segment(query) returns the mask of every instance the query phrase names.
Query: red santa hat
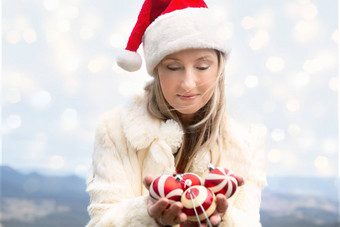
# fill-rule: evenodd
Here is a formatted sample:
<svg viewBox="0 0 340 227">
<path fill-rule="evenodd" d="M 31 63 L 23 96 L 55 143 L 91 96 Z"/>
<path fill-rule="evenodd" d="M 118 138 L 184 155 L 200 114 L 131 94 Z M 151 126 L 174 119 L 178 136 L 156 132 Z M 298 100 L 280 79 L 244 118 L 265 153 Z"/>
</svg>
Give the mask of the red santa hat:
<svg viewBox="0 0 340 227">
<path fill-rule="evenodd" d="M 163 58 L 168 55 L 181 50 L 192 48 L 207 48 L 216 49 L 227 54 L 229 50 L 226 39 L 219 34 L 219 23 L 213 16 L 203 0 L 145 0 L 145 1 L 139 14 L 137 22 L 130 36 L 126 47 L 124 51 L 117 59 L 117 64 L 122 68 L 130 72 L 139 70 L 143 61 L 137 51 L 141 43 L 143 43 L 144 55 L 147 70 L 150 75 L 154 75 L 154 69 Z"/>
</svg>

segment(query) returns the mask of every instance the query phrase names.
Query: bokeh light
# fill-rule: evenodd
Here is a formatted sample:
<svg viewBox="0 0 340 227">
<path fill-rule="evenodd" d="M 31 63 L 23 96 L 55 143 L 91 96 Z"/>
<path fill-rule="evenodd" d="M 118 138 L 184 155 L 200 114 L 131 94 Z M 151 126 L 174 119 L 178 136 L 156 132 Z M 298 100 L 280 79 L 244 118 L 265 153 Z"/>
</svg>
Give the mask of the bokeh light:
<svg viewBox="0 0 340 227">
<path fill-rule="evenodd" d="M 99 57 L 92 58 L 88 64 L 88 69 L 93 73 L 97 73 L 107 68 L 109 64 L 109 61 L 107 57 L 105 56 L 99 56 Z"/>
<path fill-rule="evenodd" d="M 298 124 L 292 123 L 288 125 L 288 132 L 290 135 L 294 137 L 294 136 L 298 136 L 301 132 L 301 128 Z"/>
<path fill-rule="evenodd" d="M 328 158 L 320 155 L 321 156 L 317 156 L 314 162 L 314 164 L 317 169 L 319 174 L 325 176 L 330 175 L 332 171 L 330 166 L 330 162 Z"/>
<path fill-rule="evenodd" d="M 245 79 L 245 85 L 249 88 L 254 88 L 258 86 L 258 77 L 254 75 L 248 75 Z"/>
<path fill-rule="evenodd" d="M 35 80 L 34 80 L 30 77 L 20 72 L 15 71 L 11 71 L 3 70 L 2 73 L 3 73 L 2 82 L 4 87 L 6 88 L 13 89 L 17 89 L 21 92 L 26 92 L 24 93 L 31 92 L 37 89 L 37 85 Z"/>
<path fill-rule="evenodd" d="M 123 45 L 127 43 L 126 42 L 125 38 L 122 35 L 118 33 L 115 33 L 111 35 L 110 40 L 110 45 L 115 48 L 119 48 L 125 46 Z"/>
<path fill-rule="evenodd" d="M 286 86 L 282 84 L 269 88 L 271 89 L 271 93 L 273 94 L 275 98 L 280 99 L 284 99 L 288 97 L 288 90 L 287 86 Z"/>
<path fill-rule="evenodd" d="M 68 108 L 64 110 L 61 117 L 61 124 L 62 130 L 67 131 L 74 131 L 78 126 L 79 122 L 78 117 L 78 113 L 75 109 L 69 108 Z"/>
<path fill-rule="evenodd" d="M 59 5 L 59 0 L 44 0 L 43 5 L 46 10 L 53 11 L 57 9 L 58 9 Z"/>
<path fill-rule="evenodd" d="M 11 30 L 13 31 L 9 31 L 6 35 L 6 38 L 8 42 L 12 44 L 16 44 L 20 42 L 21 40 L 21 36 L 20 32 L 16 30 Z"/>
<path fill-rule="evenodd" d="M 15 129 L 20 128 L 22 124 L 22 120 L 20 115 L 16 114 L 12 114 L 6 118 L 6 126 L 10 129 Z"/>
<path fill-rule="evenodd" d="M 338 145 L 338 141 L 336 139 L 330 138 L 328 138 L 324 140 L 322 144 L 322 149 L 324 153 L 329 154 L 336 154 L 337 152 Z"/>
<path fill-rule="evenodd" d="M 292 84 L 296 87 L 303 87 L 307 86 L 310 82 L 310 75 L 308 73 L 304 72 L 299 72 L 295 74 L 292 77 Z"/>
<path fill-rule="evenodd" d="M 339 82 L 338 77 L 334 77 L 330 78 L 328 85 L 331 90 L 336 92 L 337 90 L 338 92 L 338 88 Z"/>
<path fill-rule="evenodd" d="M 278 142 L 284 140 L 286 136 L 286 135 L 284 130 L 279 128 L 274 129 L 271 133 L 271 137 L 274 141 Z"/>
<path fill-rule="evenodd" d="M 311 20 L 315 18 L 318 14 L 318 10 L 316 6 L 313 3 L 309 2 L 305 4 L 303 4 L 303 5 L 300 9 L 300 11 L 301 17 L 305 19 L 306 20 Z"/>
<path fill-rule="evenodd" d="M 304 43 L 313 40 L 319 33 L 319 29 L 320 24 L 315 21 L 314 21 L 301 20 L 296 23 L 294 31 L 294 35 L 297 41 Z"/>
<path fill-rule="evenodd" d="M 267 29 L 271 28 L 275 22 L 275 12 L 271 9 L 265 9 L 267 10 L 260 11 L 257 17 L 256 18 L 256 24 L 258 28 Z"/>
<path fill-rule="evenodd" d="M 296 112 L 300 110 L 300 101 L 294 98 L 292 98 L 288 100 L 286 106 L 287 110 L 290 112 Z"/>
<path fill-rule="evenodd" d="M 91 40 L 94 36 L 94 30 L 90 28 L 84 27 L 80 29 L 79 34 L 80 38 L 84 40 Z"/>
<path fill-rule="evenodd" d="M 61 65 L 62 69 L 69 72 L 73 72 L 77 71 L 80 65 L 80 60 L 81 62 L 80 56 L 76 53 L 70 50 L 65 50 L 61 52 L 59 52 L 59 56 L 58 59 Z"/>
<path fill-rule="evenodd" d="M 316 56 L 316 57 L 309 59 L 306 60 L 303 65 L 303 70 L 308 73 L 312 74 L 317 73 L 324 70 L 328 70 L 336 66 L 337 63 L 336 62 L 337 57 L 336 54 L 330 51 L 329 51 L 323 50 L 325 51 L 319 52 Z"/>
<path fill-rule="evenodd" d="M 241 22 L 241 24 L 243 28 L 249 30 L 247 29 L 251 29 L 255 27 L 256 23 L 255 19 L 253 18 L 255 17 L 247 16 L 243 18 Z"/>
<path fill-rule="evenodd" d="M 59 10 L 58 11 L 59 17 L 63 18 L 72 19 L 76 19 L 79 15 L 79 9 L 76 7 L 71 5 L 67 5 L 69 6 L 64 7 Z"/>
<path fill-rule="evenodd" d="M 57 22 L 56 27 L 58 31 L 62 33 L 67 32 L 70 30 L 71 26 L 71 24 L 69 20 L 64 19 L 61 19 L 57 20 Z"/>
<path fill-rule="evenodd" d="M 276 56 L 272 56 L 268 58 L 266 62 L 266 68 L 270 71 L 275 73 L 279 72 L 283 70 L 285 66 L 285 62 L 282 57 Z"/>
<path fill-rule="evenodd" d="M 29 100 L 31 105 L 37 108 L 44 108 L 46 106 L 51 103 L 52 98 L 50 92 L 49 92 L 45 90 L 40 90 L 31 95 L 30 100 Z"/>
<path fill-rule="evenodd" d="M 47 168 L 50 169 L 56 169 L 54 170 L 62 169 L 65 165 L 65 161 L 64 157 L 63 157 L 59 155 L 52 155 L 49 159 L 47 163 Z"/>
<path fill-rule="evenodd" d="M 339 40 L 338 30 L 335 30 L 332 34 L 332 36 L 331 37 L 333 41 L 337 44 L 338 44 Z"/>
<path fill-rule="evenodd" d="M 280 150 L 278 149 L 273 149 L 269 150 L 268 154 L 268 158 L 269 162 L 273 163 L 277 163 L 281 161 L 282 159 L 282 155 Z"/>
<path fill-rule="evenodd" d="M 233 25 L 232 23 L 228 23 L 225 25 L 220 27 L 217 32 L 216 36 L 220 38 L 222 40 L 230 40 L 228 39 L 232 38 L 233 34 Z"/>
<path fill-rule="evenodd" d="M 260 30 L 255 33 L 255 34 L 251 39 L 249 43 L 249 46 L 254 50 L 258 50 L 264 47 L 268 44 L 270 39 L 269 34 L 267 31 L 263 30 Z"/>
<path fill-rule="evenodd" d="M 239 97 L 243 95 L 245 91 L 245 89 L 244 85 L 236 83 L 237 84 L 233 84 L 231 87 L 230 92 L 232 96 Z"/>
<path fill-rule="evenodd" d="M 9 103 L 14 104 L 15 104 L 21 101 L 22 97 L 20 90 L 17 88 L 9 88 L 6 92 L 6 99 Z"/>
<path fill-rule="evenodd" d="M 24 41 L 30 44 L 31 43 L 32 43 L 36 42 L 37 38 L 37 34 L 35 30 L 32 28 L 27 28 L 29 29 L 25 29 L 23 33 L 23 37 Z"/>
</svg>

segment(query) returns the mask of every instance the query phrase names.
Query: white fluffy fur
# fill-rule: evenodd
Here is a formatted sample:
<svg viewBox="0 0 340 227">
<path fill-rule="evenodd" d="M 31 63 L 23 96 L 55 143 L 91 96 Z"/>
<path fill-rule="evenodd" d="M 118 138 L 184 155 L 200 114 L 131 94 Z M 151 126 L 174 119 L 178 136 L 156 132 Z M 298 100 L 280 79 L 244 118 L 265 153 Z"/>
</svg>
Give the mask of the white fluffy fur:
<svg viewBox="0 0 340 227">
<path fill-rule="evenodd" d="M 127 71 L 131 72 L 139 70 L 141 68 L 142 62 L 141 56 L 136 52 L 131 51 L 127 50 L 125 50 L 116 58 L 117 63 L 119 66 Z"/>
<path fill-rule="evenodd" d="M 218 22 L 207 8 L 188 8 L 179 10 L 160 16 L 148 27 L 143 36 L 144 52 L 145 59 L 147 70 L 150 75 L 153 75 L 153 71 L 156 65 L 166 56 L 177 51 L 190 48 L 211 48 L 219 50 L 227 54 L 231 50 L 229 50 L 227 37 L 225 37 L 220 33 L 221 23 Z"/>
<path fill-rule="evenodd" d="M 142 180 L 145 175 L 159 176 L 166 173 L 173 173 L 175 170 L 173 153 L 182 141 L 182 132 L 176 122 L 172 121 L 162 122 L 149 116 L 146 110 L 146 99 L 142 96 L 137 98 L 127 107 L 114 110 L 104 115 L 101 119 L 96 133 L 95 148 L 93 155 L 93 168 L 87 180 L 87 190 L 90 194 L 91 200 L 88 210 L 91 217 L 88 227 L 97 226 L 139 226 L 158 227 L 157 223 L 147 214 L 147 204 L 146 200 L 148 192 L 142 184 Z M 211 147 L 201 151 L 194 160 L 191 171 L 203 178 L 208 171 L 207 167 L 209 162 L 216 166 L 221 166 L 229 169 L 245 178 L 245 185 L 239 188 L 233 197 L 228 200 L 229 204 L 228 210 L 220 227 L 233 226 L 261 226 L 259 222 L 259 209 L 261 197 L 261 191 L 265 184 L 265 163 L 263 148 L 257 145 L 259 140 L 250 141 L 246 139 L 253 135 L 247 131 L 237 129 L 235 124 L 228 124 L 223 134 L 223 153 L 220 162 L 216 163 L 209 150 L 216 151 L 216 147 Z"/>
</svg>

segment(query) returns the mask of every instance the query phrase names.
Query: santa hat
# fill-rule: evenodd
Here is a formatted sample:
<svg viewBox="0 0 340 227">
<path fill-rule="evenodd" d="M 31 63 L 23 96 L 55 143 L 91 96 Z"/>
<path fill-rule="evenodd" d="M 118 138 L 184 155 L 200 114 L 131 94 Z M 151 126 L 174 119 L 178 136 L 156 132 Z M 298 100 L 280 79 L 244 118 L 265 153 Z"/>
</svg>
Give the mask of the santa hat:
<svg viewBox="0 0 340 227">
<path fill-rule="evenodd" d="M 147 70 L 150 75 L 154 75 L 154 69 L 161 60 L 166 56 L 181 50 L 192 48 L 207 48 L 216 49 L 227 54 L 229 51 L 227 44 L 227 40 L 223 37 L 219 31 L 219 24 L 212 15 L 206 4 L 203 0 L 145 0 L 145 1 L 139 14 L 137 22 L 130 36 L 126 47 L 124 51 L 117 59 L 117 64 L 122 68 L 131 72 L 140 69 L 142 62 L 141 56 L 136 52 L 142 42 L 143 44 L 145 61 Z"/>
</svg>

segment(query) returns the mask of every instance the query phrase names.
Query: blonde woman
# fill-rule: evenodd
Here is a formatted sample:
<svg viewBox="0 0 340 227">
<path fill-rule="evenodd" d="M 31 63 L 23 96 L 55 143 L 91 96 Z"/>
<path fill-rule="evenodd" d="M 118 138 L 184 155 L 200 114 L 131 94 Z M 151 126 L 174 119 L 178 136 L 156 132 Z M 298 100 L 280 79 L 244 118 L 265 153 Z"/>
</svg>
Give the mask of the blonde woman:
<svg viewBox="0 0 340 227">
<path fill-rule="evenodd" d="M 245 130 L 238 124 L 227 116 L 225 110 L 225 79 L 224 70 L 229 51 L 226 45 L 226 40 L 216 35 L 218 28 L 204 1 L 182 0 L 146 0 L 143 6 L 134 29 L 131 35 L 125 53 L 117 60 L 120 66 L 129 71 L 134 71 L 140 68 L 141 60 L 137 52 L 139 45 L 143 43 L 146 68 L 153 79 L 145 88 L 145 93 L 136 97 L 127 105 L 105 114 L 100 121 L 96 136 L 92 171 L 88 179 L 88 191 L 92 200 L 88 208 L 91 218 L 87 226 L 198 226 L 198 223 L 188 222 L 186 214 L 182 212 L 183 205 L 179 202 L 170 204 L 166 197 L 153 204 L 149 198 L 148 188 L 153 178 L 165 174 L 192 172 L 204 178 L 208 171 L 208 164 L 225 167 L 236 173 L 240 187 L 232 198 L 227 200 L 222 194 L 216 197 L 217 209 L 210 219 L 213 226 L 261 226 L 259 212 L 262 188 L 266 185 L 264 153 L 254 130 Z"/>
</svg>

